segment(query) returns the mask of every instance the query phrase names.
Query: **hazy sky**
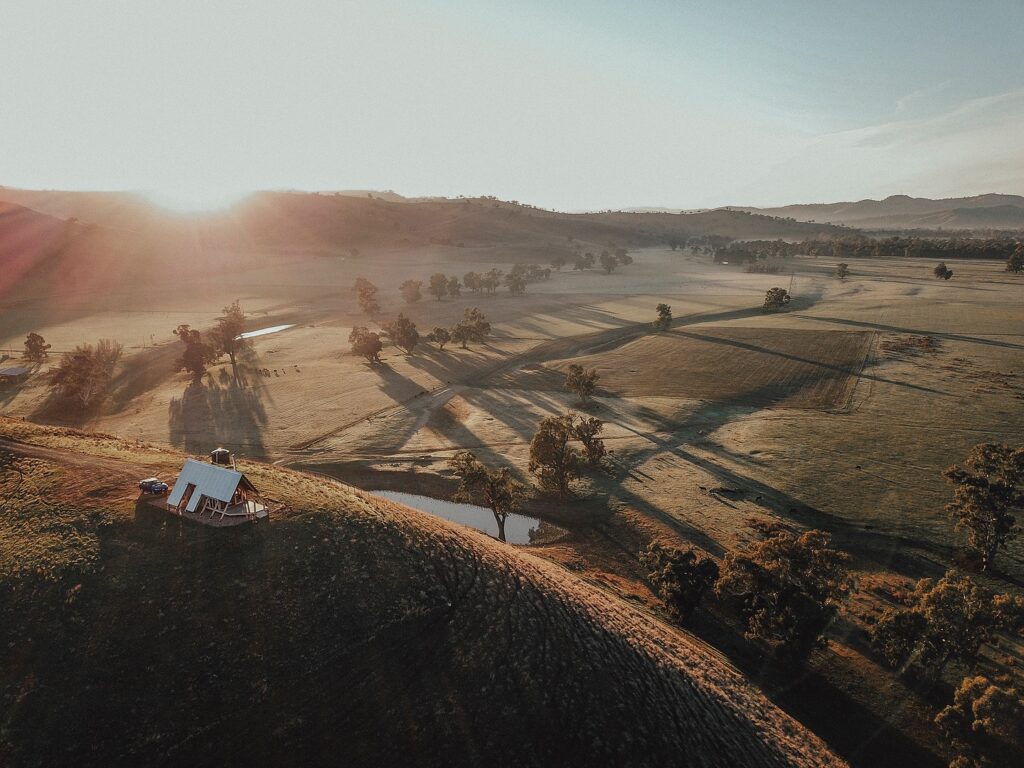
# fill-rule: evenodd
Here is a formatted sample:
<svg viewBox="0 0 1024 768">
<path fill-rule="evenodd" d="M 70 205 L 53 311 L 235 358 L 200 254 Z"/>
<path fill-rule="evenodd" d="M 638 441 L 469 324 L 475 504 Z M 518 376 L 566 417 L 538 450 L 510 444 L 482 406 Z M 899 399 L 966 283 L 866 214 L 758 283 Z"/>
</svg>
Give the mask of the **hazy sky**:
<svg viewBox="0 0 1024 768">
<path fill-rule="evenodd" d="M 156 189 L 199 203 L 249 188 L 392 189 L 405 194 L 492 194 L 562 209 L 658 205 L 685 207 L 851 199 L 900 193 L 941 197 L 992 191 L 1024 193 L 1024 0 L 747 1 L 625 0 L 433 0 L 248 0 L 241 2 L 170 0 L 0 0 L 0 184 L 38 188 Z"/>
</svg>

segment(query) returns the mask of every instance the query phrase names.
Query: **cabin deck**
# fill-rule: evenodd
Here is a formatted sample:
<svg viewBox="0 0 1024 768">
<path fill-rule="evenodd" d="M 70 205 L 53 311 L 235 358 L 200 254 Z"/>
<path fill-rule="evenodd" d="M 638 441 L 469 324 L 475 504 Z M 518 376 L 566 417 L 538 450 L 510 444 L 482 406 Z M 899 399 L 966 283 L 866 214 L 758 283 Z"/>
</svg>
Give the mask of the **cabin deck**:
<svg viewBox="0 0 1024 768">
<path fill-rule="evenodd" d="M 149 505 L 175 516 L 189 520 L 193 522 L 212 527 L 232 527 L 249 523 L 253 523 L 269 519 L 269 511 L 267 507 L 254 501 L 246 501 L 240 504 L 230 505 L 223 514 L 219 511 L 198 513 L 184 511 L 180 512 L 168 505 L 166 496 L 142 497 Z"/>
</svg>

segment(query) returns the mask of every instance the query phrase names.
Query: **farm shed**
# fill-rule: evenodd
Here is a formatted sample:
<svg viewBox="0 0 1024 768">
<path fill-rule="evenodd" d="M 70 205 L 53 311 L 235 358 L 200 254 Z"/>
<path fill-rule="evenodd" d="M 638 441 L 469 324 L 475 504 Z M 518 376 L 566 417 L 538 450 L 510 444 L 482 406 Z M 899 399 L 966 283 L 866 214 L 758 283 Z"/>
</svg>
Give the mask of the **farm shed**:
<svg viewBox="0 0 1024 768">
<path fill-rule="evenodd" d="M 222 520 L 226 517 L 243 517 L 254 519 L 267 516 L 267 509 L 254 485 L 240 472 L 229 468 L 205 463 L 192 459 L 187 459 L 168 497 L 167 504 L 168 509 L 178 514 L 187 512 L 200 516 L 207 513 L 212 517 L 219 515 Z"/>
<path fill-rule="evenodd" d="M 31 371 L 28 367 L 5 367 L 0 369 L 0 385 L 9 384 L 19 384 L 25 381 L 28 377 Z"/>
</svg>

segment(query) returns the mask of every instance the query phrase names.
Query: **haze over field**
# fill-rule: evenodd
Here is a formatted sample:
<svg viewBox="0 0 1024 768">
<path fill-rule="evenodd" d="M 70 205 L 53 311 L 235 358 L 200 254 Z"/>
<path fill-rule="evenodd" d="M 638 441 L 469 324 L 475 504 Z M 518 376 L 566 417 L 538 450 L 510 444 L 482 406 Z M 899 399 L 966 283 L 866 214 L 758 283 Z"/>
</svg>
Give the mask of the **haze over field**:
<svg viewBox="0 0 1024 768">
<path fill-rule="evenodd" d="M 1024 21 L 1022 1 L 830 4 L 804 2 L 312 0 L 308 2 L 0 0 L 0 628 L 0 766 L 356 766 L 363 767 L 999 768 L 1024 765 L 1024 68 L 1014 65 Z"/>
</svg>

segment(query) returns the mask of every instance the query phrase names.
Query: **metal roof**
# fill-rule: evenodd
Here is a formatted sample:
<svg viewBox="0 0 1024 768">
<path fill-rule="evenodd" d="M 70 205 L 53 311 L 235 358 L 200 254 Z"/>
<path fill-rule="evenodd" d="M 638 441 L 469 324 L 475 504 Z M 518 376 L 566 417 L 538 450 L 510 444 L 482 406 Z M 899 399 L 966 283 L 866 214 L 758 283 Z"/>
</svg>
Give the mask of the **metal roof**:
<svg viewBox="0 0 1024 768">
<path fill-rule="evenodd" d="M 192 459 L 187 459 L 169 495 L 168 502 L 169 506 L 177 506 L 189 484 L 194 485 L 195 489 L 189 500 L 186 511 L 194 512 L 203 496 L 223 502 L 230 502 L 240 482 L 244 481 L 246 485 L 251 486 L 241 473 L 224 467 L 202 462 Z"/>
<path fill-rule="evenodd" d="M 30 372 L 30 368 L 26 367 L 7 367 L 3 368 L 0 368 L 0 376 L 18 376 L 26 374 Z"/>
</svg>

